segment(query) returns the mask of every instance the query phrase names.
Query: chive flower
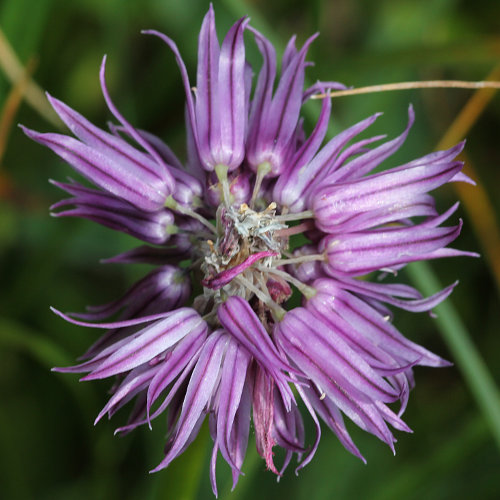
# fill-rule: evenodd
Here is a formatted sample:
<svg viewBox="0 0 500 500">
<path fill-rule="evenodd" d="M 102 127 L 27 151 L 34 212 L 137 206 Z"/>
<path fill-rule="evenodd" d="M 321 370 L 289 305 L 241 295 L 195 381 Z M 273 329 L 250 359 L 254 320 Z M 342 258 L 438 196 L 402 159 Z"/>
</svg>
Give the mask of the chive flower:
<svg viewBox="0 0 500 500">
<path fill-rule="evenodd" d="M 72 323 L 105 330 L 103 334 L 85 353 L 80 364 L 55 371 L 86 374 L 81 380 L 114 378 L 112 395 L 96 419 L 113 415 L 130 401 L 134 403 L 127 423 L 116 430 L 121 434 L 152 423 L 166 412 L 166 454 L 153 471 L 165 468 L 192 443 L 207 418 L 213 445 L 210 473 L 213 490 L 217 496 L 215 466 L 219 452 L 232 470 L 234 488 L 244 469 L 244 460 L 252 427 L 257 450 L 270 470 L 280 477 L 296 454 L 298 471 L 312 460 L 321 438 L 321 419 L 348 451 L 365 461 L 346 428 L 344 417 L 394 448 L 394 431 L 411 432 L 402 419 L 414 381 L 413 366 L 445 367 L 451 363 L 404 337 L 393 323 L 393 307 L 416 313 L 430 310 L 450 295 L 456 283 L 426 299 L 414 288 L 391 278 L 410 262 L 475 254 L 447 247 L 459 236 L 462 222 L 446 224 L 459 204 L 440 214 L 430 192 L 449 182 L 473 182 L 461 172 L 462 163 L 456 159 L 464 143 L 382 171 L 373 171 L 402 146 L 414 121 L 414 112 L 410 105 L 407 125 L 400 136 L 384 142 L 385 136 L 355 139 L 379 118 L 377 113 L 325 141 L 331 112 L 330 98 L 324 99 L 318 121 L 308 137 L 303 131 L 301 105 L 315 93 L 345 88 L 337 82 L 320 82 L 304 90 L 307 51 L 316 35 L 297 48 L 293 37 L 283 53 L 279 75 L 274 46 L 243 17 L 233 25 L 220 44 L 216 32 L 214 12 L 210 6 L 199 33 L 198 64 L 194 88 L 175 42 L 157 31 L 144 32 L 160 38 L 175 55 L 186 94 L 187 161 L 183 164 L 160 138 L 132 126 L 114 106 L 105 84 L 105 58 L 100 73 L 103 95 L 118 124 L 104 131 L 51 95 L 49 101 L 74 137 L 23 129 L 29 137 L 51 149 L 96 187 L 74 181 L 52 183 L 72 196 L 53 205 L 53 216 L 86 218 L 139 239 L 143 244 L 104 262 L 128 264 L 149 263 L 153 270 L 117 300 L 72 316 L 53 311 Z M 245 54 L 245 31 L 261 53 L 263 63 L 254 78 Z M 312 418 L 316 436 L 305 436 L 304 418 Z M 275 465 L 274 447 L 284 448 L 284 462 Z"/>
</svg>

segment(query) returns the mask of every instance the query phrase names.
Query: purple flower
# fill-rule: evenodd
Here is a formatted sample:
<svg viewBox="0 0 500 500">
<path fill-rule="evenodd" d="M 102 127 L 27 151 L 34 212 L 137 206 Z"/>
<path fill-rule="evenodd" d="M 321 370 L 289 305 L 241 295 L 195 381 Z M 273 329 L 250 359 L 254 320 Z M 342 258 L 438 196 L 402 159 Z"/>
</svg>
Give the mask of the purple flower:
<svg viewBox="0 0 500 500">
<path fill-rule="evenodd" d="M 324 144 L 331 110 L 330 99 L 325 99 L 315 129 L 305 138 L 300 115 L 303 102 L 316 92 L 343 86 L 334 82 L 320 82 L 308 89 L 303 89 L 307 50 L 315 35 L 298 51 L 292 37 L 282 58 L 281 75 L 276 80 L 276 55 L 270 42 L 241 18 L 229 31 L 220 46 L 216 36 L 214 12 L 211 6 L 200 31 L 196 90 L 192 90 L 179 50 L 171 39 L 154 31 L 175 53 L 185 88 L 188 162 L 185 167 L 157 136 L 133 128 L 115 109 L 105 87 L 102 67 L 101 80 L 107 104 L 121 125 L 104 133 L 58 100 L 48 98 L 78 140 L 57 134 L 43 134 L 24 129 L 27 135 L 52 149 L 99 189 L 88 188 L 76 182 L 54 184 L 73 196 L 53 205 L 54 215 L 83 217 L 134 236 L 154 246 L 143 245 L 106 260 L 111 263 L 146 263 L 157 267 L 119 299 L 81 314 L 56 313 L 73 323 L 107 330 L 85 353 L 81 364 L 57 371 L 87 373 L 82 380 L 118 377 L 110 399 L 97 418 L 113 415 L 129 401 L 136 401 L 127 423 L 116 430 L 123 433 L 151 423 L 168 409 L 166 455 L 154 471 L 164 468 L 190 445 L 207 416 L 213 445 L 210 476 L 216 495 L 215 466 L 219 451 L 232 470 L 234 486 L 243 472 L 252 421 L 257 449 L 269 469 L 281 476 L 296 454 L 301 468 L 311 461 L 321 438 L 320 418 L 335 433 L 345 448 L 364 461 L 344 424 L 344 416 L 394 448 L 393 430 L 411 432 L 401 418 L 414 385 L 413 366 L 447 367 L 450 363 L 405 338 L 392 323 L 394 307 L 417 313 L 431 310 L 451 293 L 456 283 L 427 299 L 410 286 L 395 282 L 392 277 L 412 261 L 476 254 L 446 247 L 459 235 L 462 223 L 441 226 L 455 212 L 457 205 L 439 215 L 430 192 L 448 182 L 469 181 L 455 158 L 464 145 L 437 152 L 382 172 L 371 172 L 403 145 L 415 118 L 410 106 L 408 125 L 400 136 L 373 147 L 383 136 L 355 141 L 380 115 L 374 115 L 340 133 Z M 252 93 L 251 68 L 245 58 L 244 30 L 250 31 L 264 59 Z M 300 397 L 316 427 L 316 437 L 305 436 L 303 417 L 297 406 Z M 276 445 L 286 450 L 284 461 L 278 469 L 273 458 Z M 302 295 L 302 307 L 291 307 L 293 293 Z M 380 280 L 359 279 L 378 272 Z M 143 150 L 135 150 L 128 141 L 133 139 Z M 308 243 L 297 248 L 295 236 Z M 190 299 L 191 289 L 199 293 Z"/>
</svg>

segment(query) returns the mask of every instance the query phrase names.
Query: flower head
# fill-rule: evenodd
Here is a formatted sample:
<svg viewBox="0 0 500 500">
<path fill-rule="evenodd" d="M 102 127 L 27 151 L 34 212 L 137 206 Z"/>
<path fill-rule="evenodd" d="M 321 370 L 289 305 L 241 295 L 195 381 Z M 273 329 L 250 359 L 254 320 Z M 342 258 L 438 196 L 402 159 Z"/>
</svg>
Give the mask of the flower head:
<svg viewBox="0 0 500 500">
<path fill-rule="evenodd" d="M 112 396 L 98 417 L 110 416 L 131 400 L 136 401 L 127 424 L 117 430 L 122 433 L 152 422 L 167 410 L 167 442 L 164 458 L 154 471 L 164 468 L 191 444 L 207 416 L 214 445 L 210 478 L 216 494 L 215 463 L 219 451 L 232 470 L 235 485 L 242 471 L 252 420 L 257 449 L 269 469 L 281 476 L 296 453 L 301 469 L 312 459 L 320 439 L 319 416 L 337 436 L 345 448 L 364 461 L 343 423 L 345 416 L 395 449 L 392 429 L 411 431 L 401 418 L 407 404 L 415 365 L 444 367 L 450 363 L 405 338 L 392 323 L 391 306 L 417 313 L 430 310 L 450 294 L 455 283 L 427 299 L 409 285 L 357 279 L 373 273 L 392 274 L 414 261 L 475 254 L 446 247 L 460 234 L 461 224 L 442 226 L 453 214 L 458 205 L 439 215 L 430 192 L 447 182 L 469 181 L 456 158 L 463 144 L 378 173 L 372 171 L 402 146 L 415 118 L 410 106 L 408 125 L 400 136 L 372 147 L 385 137 L 378 136 L 352 142 L 380 116 L 374 115 L 340 133 L 323 145 L 331 110 L 330 99 L 324 99 L 316 127 L 305 138 L 300 113 L 303 102 L 316 92 L 344 86 L 334 82 L 321 82 L 304 91 L 307 49 L 316 37 L 310 37 L 299 51 L 292 37 L 282 58 L 281 73 L 277 79 L 275 49 L 245 18 L 238 20 L 219 45 L 211 6 L 200 31 L 196 87 L 193 91 L 176 43 L 159 32 L 146 32 L 160 37 L 174 52 L 185 87 L 188 161 L 185 166 L 158 137 L 136 129 L 116 110 L 105 87 L 103 62 L 101 81 L 105 100 L 120 124 L 104 133 L 57 99 L 48 97 L 54 108 L 77 138 L 24 130 L 28 136 L 49 147 L 98 188 L 90 188 L 75 182 L 53 183 L 72 196 L 53 205 L 54 215 L 85 217 L 150 243 L 111 258 L 107 262 L 152 264 L 156 268 L 116 301 L 69 316 L 56 312 L 73 323 L 107 330 L 85 355 L 81 364 L 58 371 L 87 373 L 82 380 L 118 377 Z M 252 35 L 264 59 L 252 93 L 252 72 L 245 58 L 244 30 Z M 299 398 L 316 425 L 316 440 L 306 439 Z M 272 456 L 275 445 L 286 449 L 284 463 L 278 469 Z M 301 307 L 291 307 L 293 294 L 302 295 Z M 297 247 L 296 235 L 309 242 Z M 199 290 L 191 300 L 191 290 Z"/>
</svg>

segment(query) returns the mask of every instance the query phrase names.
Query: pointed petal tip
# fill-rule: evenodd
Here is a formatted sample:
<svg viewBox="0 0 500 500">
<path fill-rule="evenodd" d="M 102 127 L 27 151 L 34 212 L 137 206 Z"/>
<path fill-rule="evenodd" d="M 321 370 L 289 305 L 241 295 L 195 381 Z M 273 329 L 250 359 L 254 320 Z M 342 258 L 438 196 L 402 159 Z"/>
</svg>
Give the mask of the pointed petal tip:
<svg viewBox="0 0 500 500">
<path fill-rule="evenodd" d="M 47 99 L 56 112 L 59 114 L 59 113 L 56 108 L 66 106 L 68 106 L 65 104 L 60 100 L 53 96 L 47 91 L 45 93 Z"/>
<path fill-rule="evenodd" d="M 443 358 L 440 358 L 439 364 L 437 364 L 433 367 L 440 368 L 444 368 L 453 367 L 454 365 L 455 364 Z"/>
<path fill-rule="evenodd" d="M 98 423 L 102 418 L 105 414 L 106 413 L 104 410 L 100 412 L 94 421 L 93 425 L 96 426 Z"/>
<path fill-rule="evenodd" d="M 164 465 L 163 461 L 154 468 L 149 471 L 149 474 L 152 474 L 158 472 L 163 469 L 167 467 L 170 462 L 170 461 L 165 464 Z"/>
<path fill-rule="evenodd" d="M 312 43 L 315 39 L 319 37 L 320 33 L 321 32 L 317 31 L 307 39 L 306 44 L 308 43 Z"/>
<path fill-rule="evenodd" d="M 35 136 L 41 135 L 40 133 L 28 128 L 22 124 L 19 123 L 18 126 L 27 136 L 33 139 L 35 138 Z"/>
</svg>

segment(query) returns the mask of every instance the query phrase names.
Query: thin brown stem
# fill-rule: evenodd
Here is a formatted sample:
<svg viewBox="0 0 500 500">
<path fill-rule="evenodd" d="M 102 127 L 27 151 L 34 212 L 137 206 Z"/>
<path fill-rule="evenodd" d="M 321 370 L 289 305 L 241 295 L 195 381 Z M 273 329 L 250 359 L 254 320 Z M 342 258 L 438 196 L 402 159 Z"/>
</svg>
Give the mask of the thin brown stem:
<svg viewBox="0 0 500 500">
<path fill-rule="evenodd" d="M 314 94 L 310 99 L 323 99 L 329 96 L 332 98 L 346 96 L 392 91 L 416 89 L 439 88 L 483 89 L 489 88 L 500 89 L 500 81 L 482 81 L 476 82 L 453 80 L 432 80 L 430 81 L 422 81 L 404 82 L 376 85 L 343 90 L 339 91 L 330 91 L 329 94 Z"/>
</svg>

